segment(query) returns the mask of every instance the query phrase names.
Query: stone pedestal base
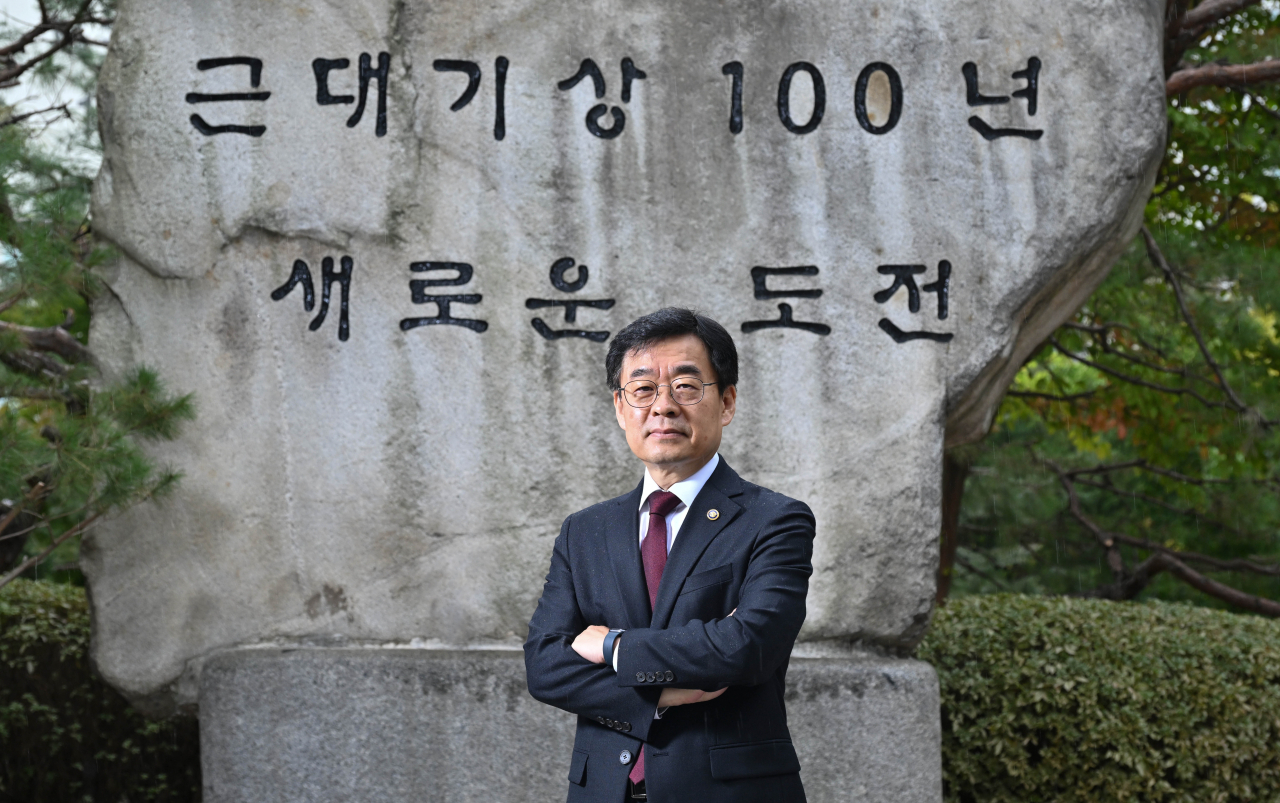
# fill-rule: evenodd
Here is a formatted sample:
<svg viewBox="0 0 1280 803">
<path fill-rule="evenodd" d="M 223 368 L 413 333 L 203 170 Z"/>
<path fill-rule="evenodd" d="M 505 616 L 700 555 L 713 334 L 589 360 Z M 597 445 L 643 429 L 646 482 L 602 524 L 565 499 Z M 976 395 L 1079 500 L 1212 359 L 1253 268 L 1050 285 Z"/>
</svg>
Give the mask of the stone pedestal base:
<svg viewBox="0 0 1280 803">
<path fill-rule="evenodd" d="M 564 800 L 575 717 L 532 700 L 526 691 L 522 654 L 514 651 L 255 649 L 225 653 L 209 660 L 204 667 L 199 712 L 206 803 L 444 803 Z M 793 658 L 788 674 L 787 709 L 809 802 L 939 803 L 941 795 L 939 696 L 936 675 L 929 665 L 913 660 Z"/>
</svg>

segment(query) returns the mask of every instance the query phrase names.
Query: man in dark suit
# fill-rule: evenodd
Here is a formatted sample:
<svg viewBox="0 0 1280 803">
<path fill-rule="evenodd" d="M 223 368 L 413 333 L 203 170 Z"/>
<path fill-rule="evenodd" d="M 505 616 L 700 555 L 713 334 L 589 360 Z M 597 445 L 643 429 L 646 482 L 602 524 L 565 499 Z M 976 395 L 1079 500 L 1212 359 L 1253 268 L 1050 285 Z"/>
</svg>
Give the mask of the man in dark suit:
<svg viewBox="0 0 1280 803">
<path fill-rule="evenodd" d="M 568 516 L 555 543 L 550 569 L 524 648 L 528 686 L 535 699 L 579 715 L 570 769 L 568 800 L 613 803 L 646 799 L 655 803 L 804 802 L 799 763 L 788 732 L 784 702 L 785 675 L 792 646 L 804 619 L 815 523 L 807 505 L 742 480 L 718 455 L 723 427 L 731 423 L 736 405 L 737 354 L 730 334 L 715 321 L 687 310 L 668 308 L 638 319 L 615 336 L 605 362 L 618 422 L 633 452 L 647 467 L 642 482 L 632 492 Z"/>
</svg>

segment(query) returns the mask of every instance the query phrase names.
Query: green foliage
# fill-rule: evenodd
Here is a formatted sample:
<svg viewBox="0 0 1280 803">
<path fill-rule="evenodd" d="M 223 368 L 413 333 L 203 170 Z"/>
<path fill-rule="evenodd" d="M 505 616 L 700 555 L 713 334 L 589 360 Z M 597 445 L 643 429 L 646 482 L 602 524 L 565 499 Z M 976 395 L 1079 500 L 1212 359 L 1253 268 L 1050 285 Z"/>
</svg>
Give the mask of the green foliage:
<svg viewBox="0 0 1280 803">
<path fill-rule="evenodd" d="M 153 722 L 146 720 L 92 672 L 87 655 L 90 632 L 88 611 L 83 591 L 70 586 L 19 580 L 0 590 L 0 803 L 67 803 L 96 800 L 174 802 L 200 800 L 200 786 L 197 731 L 195 721 Z"/>
<path fill-rule="evenodd" d="M 1171 603 L 1120 603 L 1062 598 L 992 595 L 954 600 L 939 610 L 918 655 L 938 668 L 942 692 L 944 777 L 947 803 L 1098 803 L 1139 801 L 1201 803 L 1216 801 L 1280 802 L 1280 622 Z"/>
<path fill-rule="evenodd" d="M 103 513 L 158 496 L 172 487 L 178 475 L 154 465 L 139 447 L 138 440 L 172 439 L 195 411 L 189 397 L 171 397 L 153 371 L 141 368 L 107 386 L 87 345 L 90 303 L 102 289 L 92 270 L 115 256 L 93 238 L 88 201 L 99 148 L 91 114 L 75 114 L 71 133 L 61 138 L 48 134 L 44 116 L 20 119 L 16 110 L 0 108 L 0 518 L 19 505 L 24 514 L 0 535 L 0 573 L 27 556 L 41 555 L 50 549 L 61 578 L 79 580 L 74 567 L 80 530 Z M 22 77 L 38 85 L 71 85 L 91 94 L 103 51 L 78 23 L 110 24 L 115 4 L 101 0 L 50 0 L 41 6 L 47 19 L 68 22 L 67 33 L 50 33 L 22 52 L 32 66 Z M 27 33 L 22 27 L 0 26 L 0 41 L 12 41 Z"/>
<path fill-rule="evenodd" d="M 1104 334 L 1067 327 L 1032 360 L 1020 371 L 1012 391 L 1045 395 L 1008 395 L 987 440 L 964 453 L 972 463 L 961 520 L 964 567 L 955 580 L 959 593 L 1007 589 L 1071 594 L 1112 581 L 1112 575 L 1094 538 L 1069 512 L 1067 494 L 1054 467 L 1065 470 L 1142 463 L 1126 469 L 1077 476 L 1074 488 L 1087 515 L 1107 531 L 1124 533 L 1180 551 L 1273 564 L 1280 558 L 1280 427 L 1264 427 L 1229 407 L 1180 312 L 1170 286 L 1135 245 L 1075 319 L 1077 327 L 1124 321 Z M 1189 279 L 1183 284 L 1200 330 L 1232 387 L 1265 418 L 1280 419 L 1280 333 L 1275 326 L 1280 297 L 1273 279 L 1280 271 L 1280 249 L 1264 255 L 1242 245 L 1201 254 L 1196 243 L 1169 236 L 1164 250 Z M 1217 579 L 1255 594 L 1280 600 L 1280 576 L 1220 571 Z M 1198 593 L 1163 577 L 1149 591 L 1163 597 L 1203 599 Z M 1195 390 L 1210 406 L 1188 394 L 1158 390 L 1118 378 L 1117 373 L 1160 387 Z M 996 554 L 1020 549 L 1023 561 L 997 566 Z M 1141 559 L 1145 551 L 1120 545 L 1129 566 Z"/>
<path fill-rule="evenodd" d="M 996 595 L 956 599 L 939 610 L 918 655 L 938 668 L 942 691 L 944 776 L 948 803 L 1107 803 L 1111 801 L 1280 801 L 1280 623 L 1183 605 L 1115 603 L 1057 598 Z M 18 581 L 0 591 L 0 802 L 109 800 L 156 801 L 199 800 L 198 732 L 193 721 L 147 722 L 92 673 L 87 660 L 89 618 L 83 590 L 63 585 Z"/>
<path fill-rule="evenodd" d="M 1170 100 L 1170 144 L 1147 209 L 1147 225 L 1173 272 L 1167 275 L 1139 237 L 1083 308 L 1030 359 L 1017 376 L 986 440 L 954 454 L 970 469 L 961 509 L 955 591 L 961 594 L 1001 591 L 1068 593 L 1118 586 L 1157 548 L 1174 550 L 1194 569 L 1216 581 L 1275 601 L 1280 598 L 1280 200 L 1280 91 L 1274 84 L 1230 89 L 1204 87 Z M 1223 59 L 1239 64 L 1280 57 L 1280 3 L 1269 0 L 1229 19 L 1201 39 L 1183 58 L 1187 68 Z M 1162 574 L 1141 593 L 1150 596 L 1223 605 Z"/>
<path fill-rule="evenodd" d="M 1280 139 L 1280 92 L 1274 84 L 1226 89 L 1203 89 L 1170 100 L 1171 134 L 1167 153 L 1148 212 L 1149 219 L 1200 234 L 1210 240 L 1236 240 L 1275 247 L 1280 241 Z M 1187 67 L 1221 61 L 1246 64 L 1280 57 L 1276 22 L 1280 5 L 1271 0 L 1239 13 L 1205 37 L 1183 57 Z"/>
</svg>

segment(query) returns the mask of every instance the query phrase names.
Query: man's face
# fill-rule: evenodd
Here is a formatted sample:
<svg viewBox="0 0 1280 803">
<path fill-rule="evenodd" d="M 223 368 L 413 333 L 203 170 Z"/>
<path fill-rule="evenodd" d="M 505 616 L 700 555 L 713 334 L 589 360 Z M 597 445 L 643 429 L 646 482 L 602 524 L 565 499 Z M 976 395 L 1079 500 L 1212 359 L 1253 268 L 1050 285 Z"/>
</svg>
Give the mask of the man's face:
<svg viewBox="0 0 1280 803">
<path fill-rule="evenodd" d="M 653 404 L 645 408 L 632 407 L 619 391 L 614 394 L 615 410 L 619 425 L 624 429 L 629 446 L 635 455 L 648 466 L 655 480 L 663 487 L 689 476 L 708 461 L 719 449 L 723 428 L 733 420 L 736 400 L 736 387 L 722 388 L 718 385 L 707 385 L 703 398 L 695 404 L 683 405 L 675 403 L 669 386 L 673 379 L 683 377 L 705 382 L 716 382 L 718 378 L 712 369 L 707 349 L 699 338 L 691 334 L 660 341 L 644 351 L 633 351 L 624 358 L 620 378 L 623 387 L 636 380 L 646 380 L 662 385 Z"/>
</svg>

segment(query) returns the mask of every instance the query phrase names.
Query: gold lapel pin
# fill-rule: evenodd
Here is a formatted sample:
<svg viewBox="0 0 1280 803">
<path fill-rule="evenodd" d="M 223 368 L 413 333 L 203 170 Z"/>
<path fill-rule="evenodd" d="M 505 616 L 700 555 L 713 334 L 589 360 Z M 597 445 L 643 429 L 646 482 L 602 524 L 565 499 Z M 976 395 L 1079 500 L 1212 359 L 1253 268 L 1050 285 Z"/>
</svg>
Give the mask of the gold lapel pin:
<svg viewBox="0 0 1280 803">
<path fill-rule="evenodd" d="M 720 512 L 716 509 L 712 509 L 708 510 L 707 515 L 707 519 L 713 521 L 717 520 L 720 516 Z"/>
</svg>

